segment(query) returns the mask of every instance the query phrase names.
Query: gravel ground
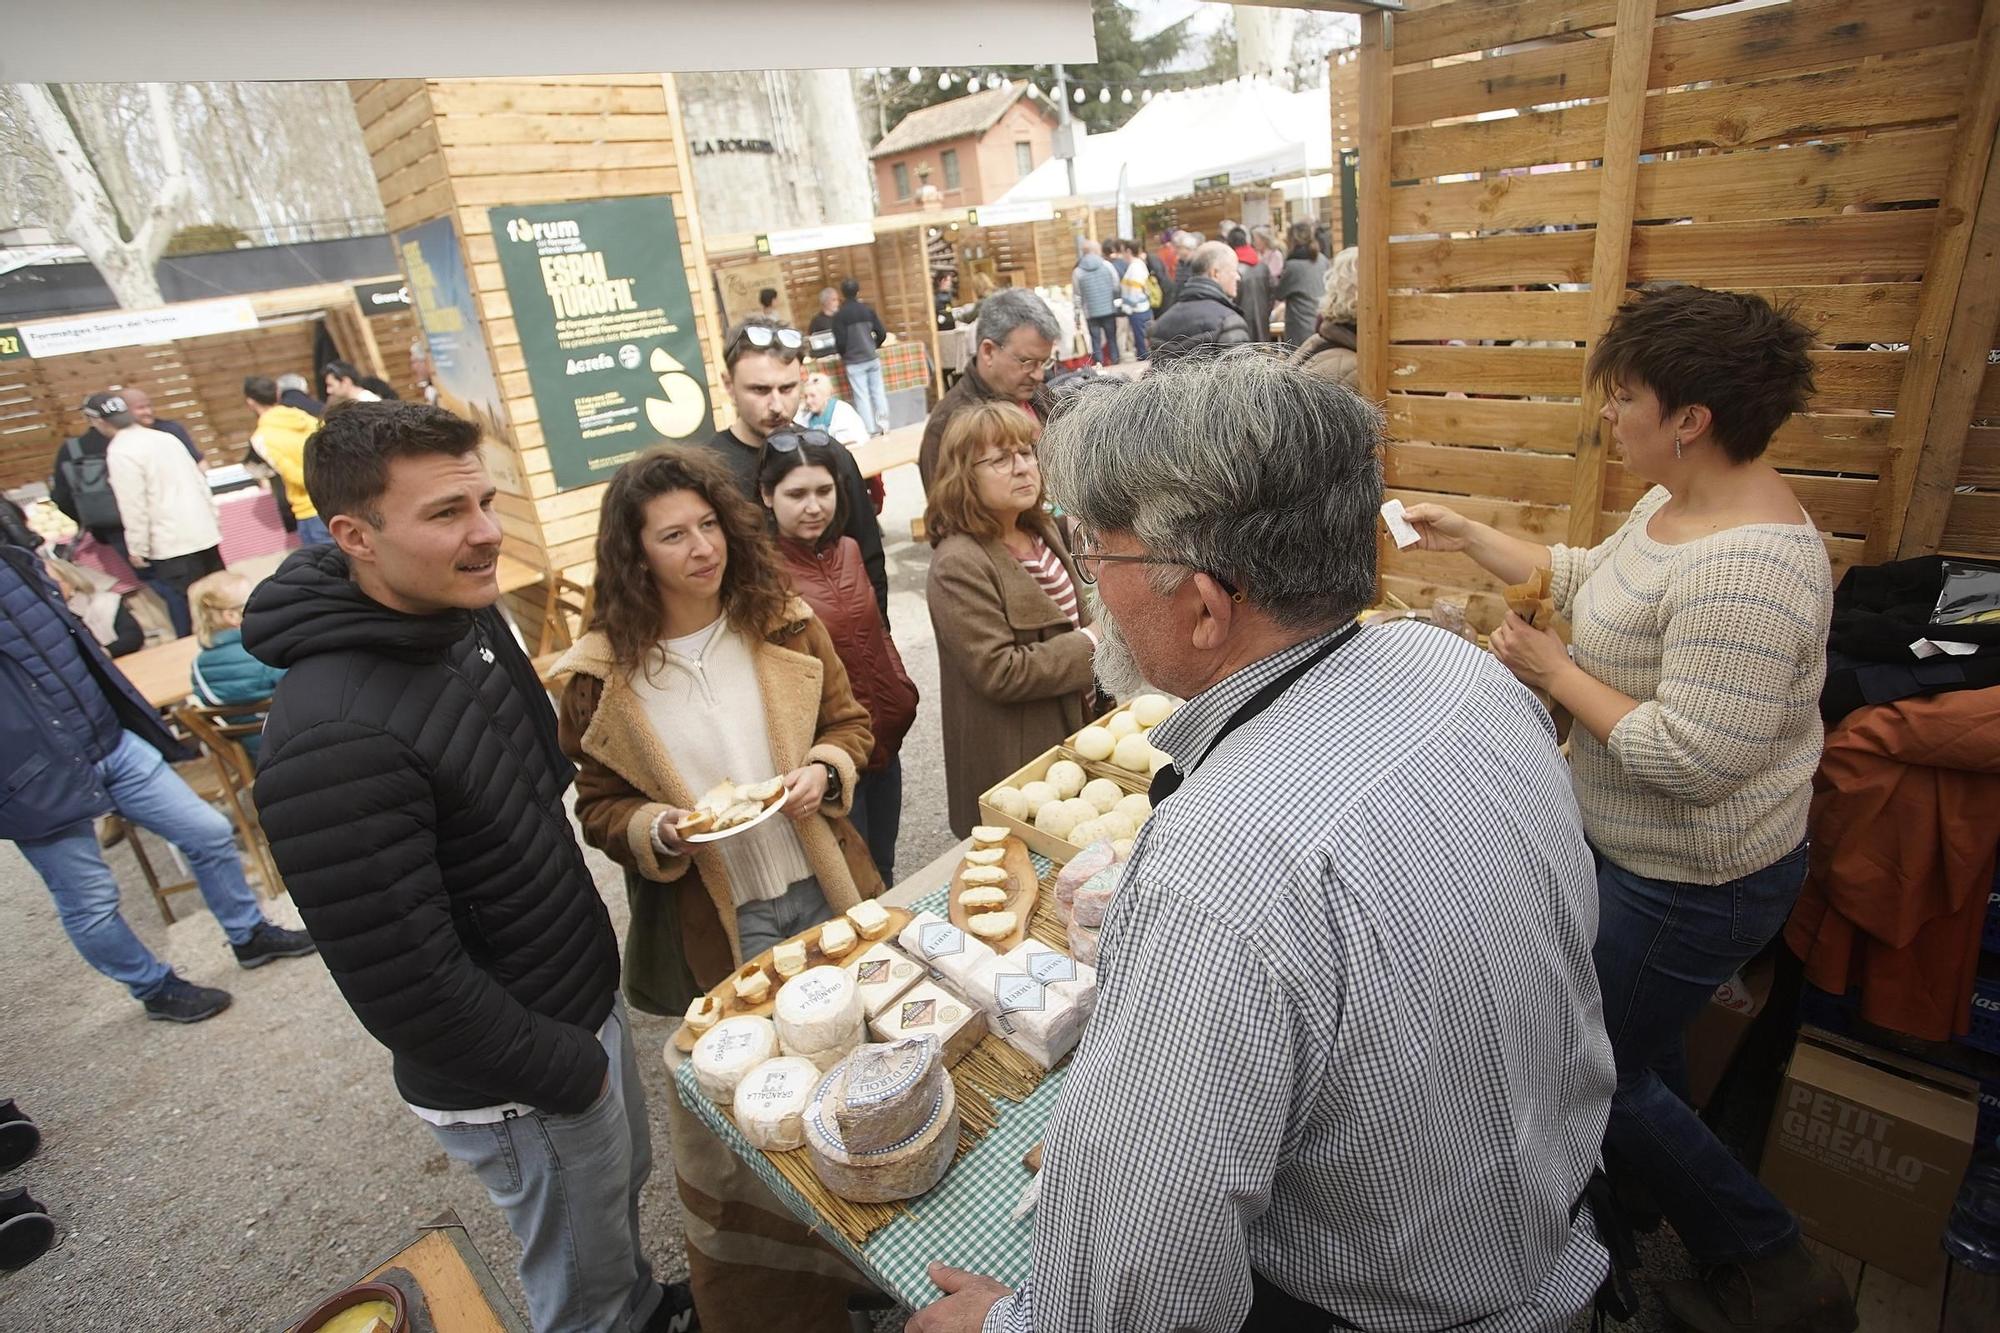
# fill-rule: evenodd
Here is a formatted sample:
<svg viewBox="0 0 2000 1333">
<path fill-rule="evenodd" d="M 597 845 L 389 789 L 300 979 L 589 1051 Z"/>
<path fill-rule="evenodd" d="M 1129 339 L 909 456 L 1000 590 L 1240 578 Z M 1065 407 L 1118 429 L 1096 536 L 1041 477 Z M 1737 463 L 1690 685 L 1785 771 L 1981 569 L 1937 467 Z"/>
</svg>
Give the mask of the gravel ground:
<svg viewBox="0 0 2000 1333">
<path fill-rule="evenodd" d="M 273 1329 L 364 1271 L 445 1208 L 455 1209 L 518 1306 L 514 1242 L 475 1180 L 450 1165 L 421 1124 L 394 1098 L 385 1054 L 356 1024 L 316 960 L 281 962 L 250 973 L 236 968 L 220 933 L 192 893 L 175 899 L 185 919 L 163 926 L 126 847 L 110 852 L 134 930 L 192 981 L 230 988 L 237 1003 L 218 1019 L 188 1028 L 147 1022 L 126 995 L 75 957 L 39 879 L 10 845 L 0 865 L 0 1096 L 15 1096 L 44 1130 L 42 1154 L 4 1182 L 25 1187 L 51 1210 L 63 1232 L 59 1247 L 30 1268 L 0 1279 L 0 1329 L 39 1333 L 140 1328 Z M 914 468 L 892 473 L 883 525 L 893 577 L 891 620 L 905 662 L 927 700 L 904 747 L 905 806 L 898 860 L 908 873 L 949 847 L 936 695 L 936 647 L 922 597 L 928 550 L 909 541 L 909 522 L 922 508 Z M 683 1247 L 664 1137 L 641 1210 L 649 1251 L 662 1278 L 684 1275 Z M 628 922 L 619 872 L 594 851 L 588 856 L 621 936 Z M 642 1055 L 647 1094 L 656 1106 L 672 1095 L 661 1060 Z M 634 1014 L 642 1053 L 657 1050 L 671 1030 L 665 1020 Z M 1679 1247 L 1670 1237 L 1648 1244 L 1656 1271 L 1682 1271 Z M 268 909 L 285 924 L 299 924 L 288 898 Z M 1658 1327 L 1656 1307 L 1637 1327 Z"/>
</svg>

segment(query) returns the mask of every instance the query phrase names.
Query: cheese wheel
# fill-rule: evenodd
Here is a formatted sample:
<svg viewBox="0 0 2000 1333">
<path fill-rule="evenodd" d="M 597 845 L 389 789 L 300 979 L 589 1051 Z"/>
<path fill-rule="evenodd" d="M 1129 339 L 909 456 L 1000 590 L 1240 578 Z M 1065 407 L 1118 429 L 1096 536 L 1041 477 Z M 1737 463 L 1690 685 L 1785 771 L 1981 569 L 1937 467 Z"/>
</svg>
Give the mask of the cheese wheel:
<svg viewBox="0 0 2000 1333">
<path fill-rule="evenodd" d="M 1011 911 L 996 911 L 977 914 L 968 918 L 967 929 L 975 935 L 988 940 L 1001 939 L 1013 933 L 1018 923 L 1017 914 Z"/>
<path fill-rule="evenodd" d="M 1028 801 L 1020 790 L 1012 786 L 1001 786 L 988 793 L 986 801 L 995 809 L 1012 818 L 1024 819 L 1030 814 Z"/>
<path fill-rule="evenodd" d="M 758 1065 L 778 1055 L 778 1035 L 773 1023 L 767 1018 L 746 1015 L 723 1019 L 697 1041 L 691 1056 L 698 1086 L 712 1101 L 725 1106 L 732 1105 L 736 1088 L 743 1077 Z"/>
<path fill-rule="evenodd" d="M 1023 784 L 1021 789 L 1030 812 L 1037 813 L 1048 803 L 1062 799 L 1056 788 L 1048 782 L 1037 780 Z"/>
<path fill-rule="evenodd" d="M 805 1145 L 804 1113 L 823 1073 L 812 1061 L 799 1057 L 782 1056 L 762 1062 L 747 1073 L 737 1085 L 732 1110 L 739 1131 L 754 1147 L 771 1152 L 789 1151 Z"/>
<path fill-rule="evenodd" d="M 858 939 L 851 923 L 844 918 L 836 918 L 821 927 L 818 944 L 821 953 L 830 958 L 839 959 L 855 947 Z"/>
<path fill-rule="evenodd" d="M 1075 738 L 1074 747 L 1085 759 L 1095 762 L 1101 762 L 1109 758 L 1118 738 L 1103 726 L 1093 725 L 1082 729 Z"/>
<path fill-rule="evenodd" d="M 1059 796 L 1065 798 L 1075 797 L 1085 785 L 1086 775 L 1081 766 L 1070 760 L 1059 760 L 1050 765 L 1044 780 L 1054 787 Z"/>
<path fill-rule="evenodd" d="M 919 1132 L 934 1108 L 945 1073 L 940 1044 L 934 1035 L 927 1033 L 890 1043 L 865 1043 L 857 1047 L 841 1065 L 839 1078 L 829 1083 L 832 1116 L 844 1147 L 850 1152 L 873 1152 L 887 1149 Z"/>
<path fill-rule="evenodd" d="M 1160 694 L 1145 694 L 1133 699 L 1129 711 L 1141 727 L 1150 729 L 1166 719 L 1173 710 L 1173 702 Z"/>
<path fill-rule="evenodd" d="M 960 881 L 967 885 L 998 885 L 1008 883 L 1010 874 L 1001 866 L 986 866 L 976 865 L 963 868 L 959 874 Z"/>
<path fill-rule="evenodd" d="M 1005 859 L 1005 851 L 1001 848 L 975 848 L 966 852 L 963 858 L 966 864 L 974 866 L 997 866 Z"/>
<path fill-rule="evenodd" d="M 1104 727 L 1112 736 L 1115 741 L 1138 734 L 1142 730 L 1136 719 L 1128 712 L 1120 711 L 1105 721 Z"/>
<path fill-rule="evenodd" d="M 1138 774 L 1147 774 L 1150 770 L 1154 749 L 1144 736 L 1134 733 L 1121 738 L 1115 747 L 1111 762 L 1117 767 Z"/>
<path fill-rule="evenodd" d="M 858 1028 L 863 1026 L 865 1018 L 858 986 L 844 968 L 822 965 L 805 970 L 785 984 L 778 994 L 773 1016 L 782 1048 L 786 1054 L 814 1057 L 838 1048 L 842 1053 L 851 1048 Z"/>
<path fill-rule="evenodd" d="M 951 1079 L 943 1079 L 923 1122 L 915 1133 L 883 1149 L 858 1151 L 843 1142 L 830 1103 L 833 1086 L 841 1080 L 840 1067 L 823 1077 L 805 1114 L 806 1145 L 816 1176 L 831 1193 L 854 1202 L 886 1202 L 917 1197 L 935 1186 L 949 1168 L 958 1148 L 960 1118 L 955 1089 Z"/>
<path fill-rule="evenodd" d="M 1110 779 L 1096 778 L 1086 783 L 1080 792 L 1081 799 L 1090 803 L 1099 814 L 1106 813 L 1115 808 L 1126 795 L 1124 789 Z"/>
<path fill-rule="evenodd" d="M 1114 807 L 1115 811 L 1124 814 L 1133 821 L 1135 826 L 1149 817 L 1152 812 L 1152 805 L 1148 795 L 1144 793 L 1133 793 L 1121 797 Z"/>
</svg>

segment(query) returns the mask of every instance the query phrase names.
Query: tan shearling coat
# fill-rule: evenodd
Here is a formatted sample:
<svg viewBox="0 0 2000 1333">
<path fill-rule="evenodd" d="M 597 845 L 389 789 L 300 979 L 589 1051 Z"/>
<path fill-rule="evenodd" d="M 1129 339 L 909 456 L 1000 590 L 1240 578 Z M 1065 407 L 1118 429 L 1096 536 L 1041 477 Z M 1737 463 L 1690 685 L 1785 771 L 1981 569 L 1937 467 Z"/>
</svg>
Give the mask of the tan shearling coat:
<svg viewBox="0 0 2000 1333">
<path fill-rule="evenodd" d="M 627 1000 L 650 1013 L 678 1013 L 686 1001 L 675 982 L 679 959 L 673 956 L 676 936 L 696 984 L 704 990 L 721 982 L 741 961 L 732 886 L 718 852 L 699 846 L 690 857 L 661 857 L 654 852 L 650 828 L 665 808 L 691 809 L 700 795 L 683 779 L 672 757 L 673 738 L 657 734 L 626 674 L 617 669 L 606 635 L 592 630 L 563 655 L 551 674 L 563 679 L 559 724 L 561 746 L 579 765 L 576 808 L 586 841 L 637 874 L 625 967 Z M 814 762 L 830 763 L 841 775 L 841 796 L 825 802 L 817 815 L 796 825 L 808 863 L 836 913 L 884 890 L 864 842 L 847 818 L 858 774 L 873 746 L 867 711 L 856 699 L 827 630 L 796 597 L 755 652 L 775 768 L 781 774 Z"/>
</svg>

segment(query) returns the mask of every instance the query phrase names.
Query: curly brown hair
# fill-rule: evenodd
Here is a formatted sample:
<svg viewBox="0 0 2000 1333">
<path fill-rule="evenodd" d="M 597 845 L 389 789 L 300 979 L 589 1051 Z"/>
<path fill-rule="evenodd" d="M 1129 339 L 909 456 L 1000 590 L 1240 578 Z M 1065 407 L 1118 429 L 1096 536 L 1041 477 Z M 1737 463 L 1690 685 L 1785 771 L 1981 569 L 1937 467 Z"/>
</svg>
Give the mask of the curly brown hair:
<svg viewBox="0 0 2000 1333">
<path fill-rule="evenodd" d="M 665 446 L 627 462 L 612 479 L 602 501 L 596 545 L 592 629 L 604 631 L 620 669 L 636 671 L 661 640 L 664 628 L 660 595 L 643 550 L 642 535 L 646 505 L 659 496 L 685 490 L 694 492 L 713 508 L 725 534 L 726 558 L 721 585 L 722 608 L 732 628 L 745 636 L 761 639 L 780 624 L 792 593 L 775 548 L 766 531 L 762 510 L 745 496 L 729 466 L 698 448 Z"/>
<path fill-rule="evenodd" d="M 997 540 L 1004 534 L 1004 523 L 979 499 L 975 462 L 988 448 L 997 447 L 1012 451 L 1033 450 L 1040 434 L 1039 422 L 1018 404 L 995 400 L 976 403 L 952 417 L 942 436 L 935 477 L 929 489 L 925 518 L 926 535 L 933 546 L 957 532 L 982 540 Z M 1018 516 L 1017 525 L 1053 543 L 1053 525 L 1041 504 L 1046 492 L 1037 496 L 1037 506 Z"/>
</svg>

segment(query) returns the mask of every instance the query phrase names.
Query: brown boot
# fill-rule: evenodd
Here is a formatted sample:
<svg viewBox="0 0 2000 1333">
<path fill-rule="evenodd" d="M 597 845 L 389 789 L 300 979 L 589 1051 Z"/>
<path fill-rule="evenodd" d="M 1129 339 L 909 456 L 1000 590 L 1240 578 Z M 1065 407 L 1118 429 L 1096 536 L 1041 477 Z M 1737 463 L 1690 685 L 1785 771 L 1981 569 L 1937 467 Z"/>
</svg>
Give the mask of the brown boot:
<svg viewBox="0 0 2000 1333">
<path fill-rule="evenodd" d="M 1853 1301 L 1842 1279 L 1797 1241 L 1790 1247 L 1768 1257 L 1708 1266 L 1698 1279 L 1668 1283 L 1661 1289 L 1664 1302 L 1677 1321 L 1698 1333 L 1851 1333 L 1858 1325 Z"/>
</svg>

